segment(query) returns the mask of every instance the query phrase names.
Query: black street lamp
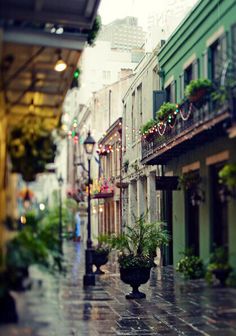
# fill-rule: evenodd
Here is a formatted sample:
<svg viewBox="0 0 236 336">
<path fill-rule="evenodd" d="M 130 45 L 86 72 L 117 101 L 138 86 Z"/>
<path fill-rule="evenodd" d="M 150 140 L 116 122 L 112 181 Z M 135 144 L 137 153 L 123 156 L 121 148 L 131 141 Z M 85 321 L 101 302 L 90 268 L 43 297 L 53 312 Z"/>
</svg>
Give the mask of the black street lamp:
<svg viewBox="0 0 236 336">
<path fill-rule="evenodd" d="M 62 236 L 62 191 L 63 179 L 61 173 L 60 176 L 57 178 L 59 186 L 59 233 L 59 250 L 63 255 L 63 251 Z"/>
<path fill-rule="evenodd" d="M 87 247 L 85 251 L 85 274 L 83 280 L 84 287 L 85 286 L 94 286 L 95 284 L 95 275 L 94 275 L 92 270 L 93 260 L 93 252 L 91 236 L 91 209 L 90 202 L 91 204 L 90 187 L 90 182 L 91 178 L 90 173 L 90 168 L 91 160 L 95 144 L 95 140 L 92 137 L 89 130 L 88 135 L 83 144 L 87 155 L 88 161 L 88 214 L 87 235 Z"/>
</svg>

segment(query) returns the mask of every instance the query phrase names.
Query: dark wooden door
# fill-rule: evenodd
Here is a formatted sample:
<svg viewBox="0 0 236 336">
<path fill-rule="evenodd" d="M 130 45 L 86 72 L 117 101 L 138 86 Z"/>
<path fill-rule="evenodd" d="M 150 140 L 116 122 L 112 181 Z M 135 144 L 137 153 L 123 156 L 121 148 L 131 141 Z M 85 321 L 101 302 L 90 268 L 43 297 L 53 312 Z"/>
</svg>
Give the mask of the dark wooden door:
<svg viewBox="0 0 236 336">
<path fill-rule="evenodd" d="M 185 213 L 186 235 L 186 247 L 192 250 L 194 255 L 199 256 L 199 205 L 195 204 L 193 206 L 192 201 L 192 196 L 193 190 L 190 189 L 185 191 Z"/>
<path fill-rule="evenodd" d="M 219 182 L 218 174 L 219 170 L 223 167 L 223 163 L 215 165 L 212 165 L 210 169 L 211 183 L 211 242 L 212 247 L 217 246 L 223 246 L 227 247 L 228 243 L 228 204 L 227 199 L 223 200 L 220 196 L 220 191 L 222 186 Z"/>
</svg>

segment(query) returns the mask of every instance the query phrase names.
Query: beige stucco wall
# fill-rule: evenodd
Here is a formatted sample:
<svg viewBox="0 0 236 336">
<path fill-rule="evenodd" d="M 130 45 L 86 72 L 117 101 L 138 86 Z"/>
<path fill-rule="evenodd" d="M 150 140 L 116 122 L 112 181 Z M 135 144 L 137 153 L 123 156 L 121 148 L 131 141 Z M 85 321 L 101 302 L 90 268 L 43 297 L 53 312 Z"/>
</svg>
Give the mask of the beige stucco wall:
<svg viewBox="0 0 236 336">
<path fill-rule="evenodd" d="M 123 99 L 123 146 L 125 146 L 125 151 L 123 157 L 123 165 L 128 159 L 129 163 L 129 167 L 127 173 L 123 170 L 123 179 L 128 182 L 133 181 L 126 192 L 123 204 L 123 222 L 131 224 L 134 222 L 133 213 L 137 216 L 148 211 L 147 219 L 150 221 L 158 220 L 160 209 L 158 200 L 159 194 L 155 189 L 155 184 L 156 166 L 144 166 L 140 163 L 141 157 L 141 136 L 139 132 L 140 127 L 150 119 L 153 118 L 153 91 L 159 89 L 159 79 L 157 73 L 157 59 L 155 51 L 151 54 L 148 54 L 145 59 L 141 62 L 137 68 L 135 77 L 129 89 L 126 93 Z M 142 88 L 142 97 L 141 101 L 142 107 L 142 115 L 140 115 L 140 110 L 138 98 L 138 91 L 141 84 Z M 137 195 L 133 192 L 134 188 L 138 190 Z M 132 120 L 132 105 L 133 107 L 133 123 Z"/>
</svg>

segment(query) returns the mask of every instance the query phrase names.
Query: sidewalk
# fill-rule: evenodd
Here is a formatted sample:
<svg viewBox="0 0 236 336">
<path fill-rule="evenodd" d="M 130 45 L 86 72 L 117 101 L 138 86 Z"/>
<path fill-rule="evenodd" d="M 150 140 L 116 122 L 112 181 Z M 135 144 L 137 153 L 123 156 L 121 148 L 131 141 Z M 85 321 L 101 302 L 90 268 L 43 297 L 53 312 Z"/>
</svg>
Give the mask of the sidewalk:
<svg viewBox="0 0 236 336">
<path fill-rule="evenodd" d="M 17 301 L 20 322 L 16 325 L 9 325 L 0 327 L 0 336 L 86 336 L 137 335 L 141 336 L 150 335 L 185 335 L 236 336 L 236 289 L 228 288 L 208 288 L 204 281 L 184 281 L 175 275 L 175 282 L 173 278 L 173 271 L 171 267 L 156 268 L 151 271 L 151 277 L 149 282 L 140 288 L 147 294 L 147 298 L 139 301 L 131 300 L 126 300 L 124 294 L 130 291 L 130 287 L 122 283 L 119 277 L 117 264 L 111 262 L 103 268 L 107 274 L 96 277 L 96 286 L 86 290 L 82 287 L 84 271 L 84 251 L 81 243 L 68 242 L 64 248 L 66 257 L 68 261 L 68 273 L 64 276 L 53 277 L 44 273 L 42 286 L 37 280 L 43 276 L 36 269 L 33 273 L 34 281 L 33 289 L 24 293 L 13 293 Z"/>
</svg>

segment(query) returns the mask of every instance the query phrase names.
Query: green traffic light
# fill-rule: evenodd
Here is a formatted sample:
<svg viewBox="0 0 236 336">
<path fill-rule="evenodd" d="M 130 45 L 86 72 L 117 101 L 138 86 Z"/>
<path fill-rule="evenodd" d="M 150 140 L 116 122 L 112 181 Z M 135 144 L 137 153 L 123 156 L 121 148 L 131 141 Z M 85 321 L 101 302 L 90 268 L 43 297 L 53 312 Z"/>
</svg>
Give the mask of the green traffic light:
<svg viewBox="0 0 236 336">
<path fill-rule="evenodd" d="M 74 78 L 77 79 L 78 78 L 80 73 L 79 69 L 76 69 L 74 73 Z"/>
</svg>

